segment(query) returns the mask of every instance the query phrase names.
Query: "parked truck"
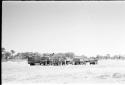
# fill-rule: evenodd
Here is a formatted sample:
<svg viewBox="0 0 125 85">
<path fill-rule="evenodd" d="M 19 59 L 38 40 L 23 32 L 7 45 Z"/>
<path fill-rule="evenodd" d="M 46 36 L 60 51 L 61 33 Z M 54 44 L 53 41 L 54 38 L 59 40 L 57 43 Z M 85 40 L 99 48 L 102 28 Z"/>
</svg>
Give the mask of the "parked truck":
<svg viewBox="0 0 125 85">
<path fill-rule="evenodd" d="M 36 65 L 34 64 L 38 63 L 40 64 L 41 60 L 41 57 L 39 56 L 30 56 L 32 57 L 28 57 L 28 64 L 32 65 Z"/>
</svg>

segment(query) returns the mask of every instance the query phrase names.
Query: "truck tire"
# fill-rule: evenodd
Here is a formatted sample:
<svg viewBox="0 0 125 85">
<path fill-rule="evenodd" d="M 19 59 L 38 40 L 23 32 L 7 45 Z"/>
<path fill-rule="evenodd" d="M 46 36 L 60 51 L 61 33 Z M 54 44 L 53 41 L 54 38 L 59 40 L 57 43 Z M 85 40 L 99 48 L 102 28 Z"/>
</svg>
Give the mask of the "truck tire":
<svg viewBox="0 0 125 85">
<path fill-rule="evenodd" d="M 34 63 L 30 63 L 30 66 L 34 66 L 35 64 Z"/>
</svg>

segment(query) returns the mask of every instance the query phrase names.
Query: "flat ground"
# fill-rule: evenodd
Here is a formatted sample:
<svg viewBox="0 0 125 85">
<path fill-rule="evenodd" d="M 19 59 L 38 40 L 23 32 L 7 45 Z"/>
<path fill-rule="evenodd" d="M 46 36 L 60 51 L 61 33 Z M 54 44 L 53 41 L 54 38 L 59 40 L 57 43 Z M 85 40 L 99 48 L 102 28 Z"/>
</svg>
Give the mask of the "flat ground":
<svg viewBox="0 0 125 85">
<path fill-rule="evenodd" d="M 121 84 L 125 84 L 125 60 L 100 60 L 98 64 L 96 65 L 77 65 L 59 66 L 42 66 L 38 65 L 34 66 L 29 66 L 31 65 L 27 64 L 27 61 L 15 62 L 10 61 L 6 62 L 2 62 L 2 83 L 5 84 L 42 84 L 40 83 L 45 84 L 84 84 L 82 83 L 91 84 L 117 84 L 115 83 Z"/>
</svg>

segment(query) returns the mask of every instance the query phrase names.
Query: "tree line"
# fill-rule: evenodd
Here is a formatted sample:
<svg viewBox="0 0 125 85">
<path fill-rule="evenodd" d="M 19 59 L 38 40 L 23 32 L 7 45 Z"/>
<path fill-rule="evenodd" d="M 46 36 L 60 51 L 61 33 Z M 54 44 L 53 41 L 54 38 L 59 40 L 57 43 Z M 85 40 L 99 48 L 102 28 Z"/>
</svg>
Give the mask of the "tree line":
<svg viewBox="0 0 125 85">
<path fill-rule="evenodd" d="M 19 52 L 15 53 L 17 52 L 13 50 L 7 51 L 3 46 L 2 49 L 2 60 L 9 61 L 7 60 L 11 60 L 22 59 L 20 60 L 24 59 L 28 59 L 28 57 L 33 57 L 31 56 L 38 57 L 36 56 L 45 57 L 47 56 L 52 57 L 61 58 L 66 59 L 64 58 L 69 59 L 71 59 L 75 57 L 80 58 L 89 58 L 93 57 L 91 58 L 96 58 L 100 60 L 103 59 L 120 59 L 125 60 L 125 56 L 121 55 L 116 55 L 112 56 L 109 54 L 104 55 L 106 56 L 98 55 L 94 56 L 96 57 L 92 56 L 89 56 L 89 57 L 84 55 L 78 56 L 73 53 L 74 52 L 60 53 L 42 53 L 42 54 L 38 52 Z"/>
</svg>

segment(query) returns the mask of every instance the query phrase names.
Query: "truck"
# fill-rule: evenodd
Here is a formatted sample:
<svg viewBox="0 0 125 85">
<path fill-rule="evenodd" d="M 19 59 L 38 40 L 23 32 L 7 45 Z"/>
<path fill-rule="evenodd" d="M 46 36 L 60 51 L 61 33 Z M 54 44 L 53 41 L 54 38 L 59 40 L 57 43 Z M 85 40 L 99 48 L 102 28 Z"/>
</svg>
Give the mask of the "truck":
<svg viewBox="0 0 125 85">
<path fill-rule="evenodd" d="M 32 57 L 28 57 L 28 64 L 32 65 L 30 66 L 37 64 L 35 63 L 39 63 L 40 65 L 41 61 L 41 57 L 39 56 L 30 56 Z"/>
</svg>

